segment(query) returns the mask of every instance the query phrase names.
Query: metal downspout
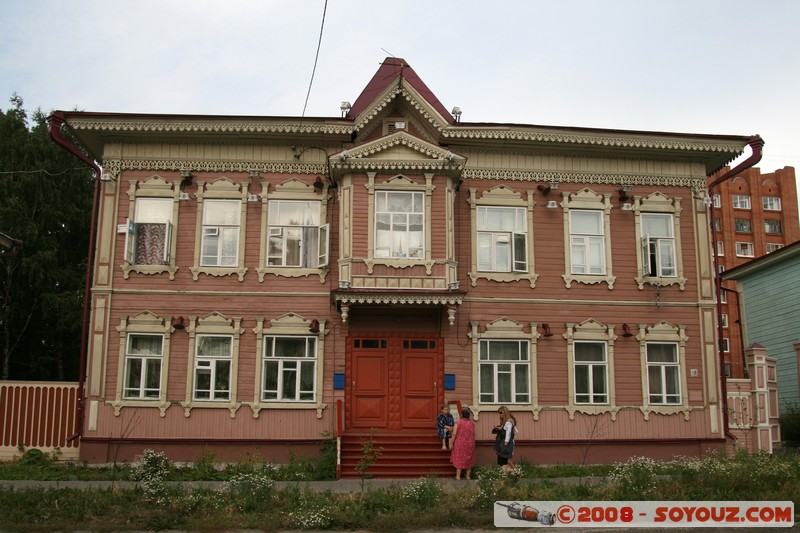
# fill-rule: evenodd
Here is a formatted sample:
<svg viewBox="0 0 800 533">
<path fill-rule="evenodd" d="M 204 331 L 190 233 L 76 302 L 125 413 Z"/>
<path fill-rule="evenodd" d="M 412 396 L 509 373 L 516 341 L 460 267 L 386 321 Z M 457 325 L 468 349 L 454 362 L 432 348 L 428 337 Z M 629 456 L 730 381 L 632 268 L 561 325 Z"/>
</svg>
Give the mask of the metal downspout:
<svg viewBox="0 0 800 533">
<path fill-rule="evenodd" d="M 724 352 L 722 346 L 723 331 L 721 317 L 722 313 L 720 299 L 722 289 L 718 261 L 718 256 L 716 248 L 717 238 L 717 232 L 715 222 L 715 209 L 713 201 L 714 189 L 722 183 L 734 177 L 744 171 L 756 165 L 761 160 L 763 153 L 764 140 L 758 135 L 753 135 L 748 142 L 752 152 L 750 156 L 735 167 L 727 171 L 708 185 L 708 195 L 712 199 L 710 212 L 711 216 L 712 241 L 715 287 L 717 322 L 717 331 L 718 335 L 717 346 L 720 368 L 721 399 L 723 410 L 723 423 L 725 435 L 731 439 L 736 440 L 735 436 L 729 431 L 728 424 L 729 415 L 728 410 L 727 385 L 725 373 L 725 367 Z"/>
<path fill-rule="evenodd" d="M 85 279 L 83 313 L 81 343 L 79 359 L 79 375 L 76 428 L 74 433 L 68 437 L 67 442 L 71 442 L 82 435 L 85 409 L 84 386 L 86 378 L 86 362 L 88 339 L 88 332 L 89 312 L 91 301 L 91 282 L 94 263 L 95 243 L 97 231 L 97 213 L 100 195 L 99 195 L 102 170 L 96 161 L 90 158 L 62 135 L 61 128 L 67 122 L 63 112 L 56 110 L 47 120 L 49 134 L 52 139 L 81 160 L 94 171 L 94 188 L 90 224 L 90 235 L 88 247 Z"/>
</svg>

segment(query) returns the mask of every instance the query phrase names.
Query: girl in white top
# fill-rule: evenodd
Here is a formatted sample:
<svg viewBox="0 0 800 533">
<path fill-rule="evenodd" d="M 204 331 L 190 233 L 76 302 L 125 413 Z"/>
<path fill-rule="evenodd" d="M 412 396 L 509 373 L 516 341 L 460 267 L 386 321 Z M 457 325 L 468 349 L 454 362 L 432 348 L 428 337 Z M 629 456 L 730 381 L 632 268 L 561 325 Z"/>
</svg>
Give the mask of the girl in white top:
<svg viewBox="0 0 800 533">
<path fill-rule="evenodd" d="M 496 443 L 498 458 L 498 463 L 504 470 L 510 470 L 514 468 L 514 464 L 511 458 L 514 448 L 514 438 L 516 431 L 516 419 L 510 412 L 507 407 L 504 406 L 499 408 L 498 413 L 500 417 L 500 424 L 496 426 L 492 433 L 504 434 L 502 441 Z"/>
</svg>

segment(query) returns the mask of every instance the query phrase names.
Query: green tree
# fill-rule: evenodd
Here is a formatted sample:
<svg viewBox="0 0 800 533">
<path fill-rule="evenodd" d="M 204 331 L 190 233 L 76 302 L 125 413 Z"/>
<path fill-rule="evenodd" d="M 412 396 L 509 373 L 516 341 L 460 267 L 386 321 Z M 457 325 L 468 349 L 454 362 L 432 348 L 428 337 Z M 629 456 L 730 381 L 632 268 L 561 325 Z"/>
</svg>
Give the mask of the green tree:
<svg viewBox="0 0 800 533">
<path fill-rule="evenodd" d="M 40 110 L 34 111 L 31 126 L 20 96 L 13 94 L 9 110 L 0 110 L 0 232 L 24 242 L 19 255 L 0 257 L 0 349 L 2 353 L 0 379 L 55 380 L 77 380 L 78 374 L 84 283 L 92 194 L 92 172 L 76 158 L 64 150 L 49 138 L 45 114 Z"/>
</svg>

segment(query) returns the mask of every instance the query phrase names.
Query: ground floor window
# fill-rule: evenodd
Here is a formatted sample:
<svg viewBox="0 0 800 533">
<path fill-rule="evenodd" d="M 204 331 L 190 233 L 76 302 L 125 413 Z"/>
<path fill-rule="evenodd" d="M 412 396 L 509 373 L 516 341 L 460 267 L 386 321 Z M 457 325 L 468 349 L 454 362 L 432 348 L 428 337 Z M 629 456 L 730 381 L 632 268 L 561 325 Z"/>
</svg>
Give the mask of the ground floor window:
<svg viewBox="0 0 800 533">
<path fill-rule="evenodd" d="M 316 392 L 315 383 L 317 358 L 316 357 L 316 337 L 287 336 L 264 336 L 262 401 L 314 401 Z"/>
<path fill-rule="evenodd" d="M 528 341 L 520 340 L 481 340 L 479 350 L 479 395 L 481 403 L 530 403 L 530 362 Z"/>
</svg>

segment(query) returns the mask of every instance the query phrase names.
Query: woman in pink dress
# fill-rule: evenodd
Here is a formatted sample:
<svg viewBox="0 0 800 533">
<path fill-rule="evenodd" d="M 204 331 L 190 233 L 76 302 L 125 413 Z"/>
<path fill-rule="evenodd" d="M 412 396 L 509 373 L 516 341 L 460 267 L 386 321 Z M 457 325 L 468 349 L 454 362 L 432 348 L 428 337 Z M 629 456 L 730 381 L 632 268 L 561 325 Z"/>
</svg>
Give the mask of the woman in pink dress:
<svg viewBox="0 0 800 533">
<path fill-rule="evenodd" d="M 471 418 L 471 411 L 466 407 L 461 410 L 461 417 L 455 425 L 452 432 L 452 442 L 451 462 L 456 469 L 456 479 L 461 479 L 461 471 L 465 470 L 466 479 L 471 479 L 471 471 L 475 464 L 475 425 Z"/>
</svg>

